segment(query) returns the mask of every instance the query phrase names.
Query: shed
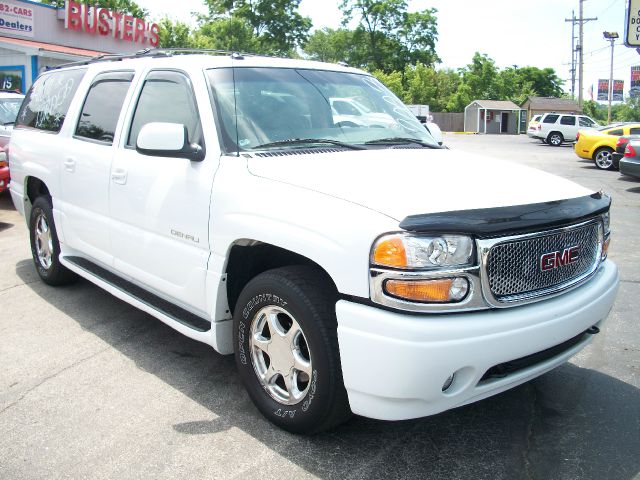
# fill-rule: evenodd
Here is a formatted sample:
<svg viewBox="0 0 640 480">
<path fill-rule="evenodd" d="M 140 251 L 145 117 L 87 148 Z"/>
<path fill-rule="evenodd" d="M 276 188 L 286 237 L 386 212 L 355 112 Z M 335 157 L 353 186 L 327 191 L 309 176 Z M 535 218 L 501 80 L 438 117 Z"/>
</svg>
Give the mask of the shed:
<svg viewBox="0 0 640 480">
<path fill-rule="evenodd" d="M 549 97 L 535 97 L 527 97 L 520 107 L 527 111 L 527 121 L 531 120 L 533 116 L 551 112 L 555 113 L 576 114 L 581 113 L 578 104 L 575 100 L 565 98 Z"/>
<path fill-rule="evenodd" d="M 493 134 L 518 134 L 521 130 L 521 118 L 524 114 L 524 111 L 514 103 L 510 101 L 492 100 L 475 100 L 465 107 L 464 122 L 464 128 L 465 132 Z"/>
</svg>

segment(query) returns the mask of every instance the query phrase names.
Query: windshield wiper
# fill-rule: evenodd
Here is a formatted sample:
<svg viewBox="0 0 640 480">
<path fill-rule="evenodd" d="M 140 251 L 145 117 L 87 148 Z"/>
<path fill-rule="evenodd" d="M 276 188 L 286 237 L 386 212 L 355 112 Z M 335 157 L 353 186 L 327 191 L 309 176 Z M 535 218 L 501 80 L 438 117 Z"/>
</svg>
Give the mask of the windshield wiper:
<svg viewBox="0 0 640 480">
<path fill-rule="evenodd" d="M 383 145 L 387 144 L 389 145 L 398 144 L 402 144 L 411 143 L 420 145 L 428 148 L 437 149 L 441 149 L 442 147 L 438 145 L 431 144 L 414 138 L 408 137 L 391 137 L 389 138 L 385 138 L 367 141 L 364 145 L 374 145 L 378 144 Z"/>
<path fill-rule="evenodd" d="M 364 147 L 335 140 L 319 138 L 296 138 L 262 144 L 252 148 L 253 151 L 258 149 L 285 146 L 303 145 L 322 144 L 329 144 L 354 150 L 361 150 L 365 149 Z"/>
</svg>

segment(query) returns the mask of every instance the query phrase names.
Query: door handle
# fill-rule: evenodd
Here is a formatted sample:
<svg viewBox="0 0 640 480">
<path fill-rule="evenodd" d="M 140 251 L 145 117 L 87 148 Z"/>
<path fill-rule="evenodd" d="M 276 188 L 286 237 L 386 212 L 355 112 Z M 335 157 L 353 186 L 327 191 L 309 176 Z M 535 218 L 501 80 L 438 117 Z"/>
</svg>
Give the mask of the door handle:
<svg viewBox="0 0 640 480">
<path fill-rule="evenodd" d="M 75 158 L 69 157 L 67 157 L 64 161 L 64 167 L 67 171 L 72 173 L 75 172 L 76 162 Z"/>
<path fill-rule="evenodd" d="M 127 171 L 123 169 L 114 169 L 111 174 L 111 177 L 114 183 L 123 185 L 126 184 L 127 180 Z"/>
</svg>

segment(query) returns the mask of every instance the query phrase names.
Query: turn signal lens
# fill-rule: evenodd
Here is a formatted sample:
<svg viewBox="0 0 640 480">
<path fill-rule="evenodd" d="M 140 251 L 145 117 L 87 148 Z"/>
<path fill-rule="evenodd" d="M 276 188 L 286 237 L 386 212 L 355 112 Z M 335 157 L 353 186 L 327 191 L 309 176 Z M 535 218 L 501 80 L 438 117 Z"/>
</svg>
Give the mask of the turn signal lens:
<svg viewBox="0 0 640 480">
<path fill-rule="evenodd" d="M 607 255 L 608 255 L 608 251 L 610 244 L 610 236 L 607 236 L 604 241 L 603 245 L 601 258 L 602 260 L 606 259 Z"/>
<path fill-rule="evenodd" d="M 469 289 L 469 285 L 467 280 L 463 278 L 445 278 L 447 279 L 425 280 L 388 280 L 384 285 L 385 292 L 389 295 L 405 300 L 424 303 L 447 303 L 461 301 L 467 294 Z"/>
<path fill-rule="evenodd" d="M 407 267 L 407 262 L 406 251 L 402 239 L 398 236 L 394 236 L 382 240 L 376 245 L 372 257 L 373 263 L 392 267 L 401 268 Z"/>
<path fill-rule="evenodd" d="M 637 155 L 635 150 L 633 146 L 629 144 L 627 144 L 627 145 L 624 152 L 624 157 L 634 157 Z"/>
<path fill-rule="evenodd" d="M 6 161 L 0 160 L 0 168 L 5 167 L 9 166 L 8 165 L 8 163 Z"/>
</svg>

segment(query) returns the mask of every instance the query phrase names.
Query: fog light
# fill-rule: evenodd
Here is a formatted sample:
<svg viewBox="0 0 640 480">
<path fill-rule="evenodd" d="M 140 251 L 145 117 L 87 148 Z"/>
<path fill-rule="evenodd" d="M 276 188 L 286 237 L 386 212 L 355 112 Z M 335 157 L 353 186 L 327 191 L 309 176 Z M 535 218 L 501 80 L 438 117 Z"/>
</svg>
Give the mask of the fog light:
<svg viewBox="0 0 640 480">
<path fill-rule="evenodd" d="M 384 285 L 384 289 L 387 294 L 401 299 L 418 302 L 427 303 L 441 303 L 458 302 L 465 298 L 469 289 L 469 285 L 467 279 L 463 278 L 443 278 L 445 279 L 423 280 L 388 280 Z"/>
<path fill-rule="evenodd" d="M 442 391 L 444 392 L 450 388 L 455 378 L 455 373 L 454 373 L 447 378 L 442 387 Z"/>
</svg>

